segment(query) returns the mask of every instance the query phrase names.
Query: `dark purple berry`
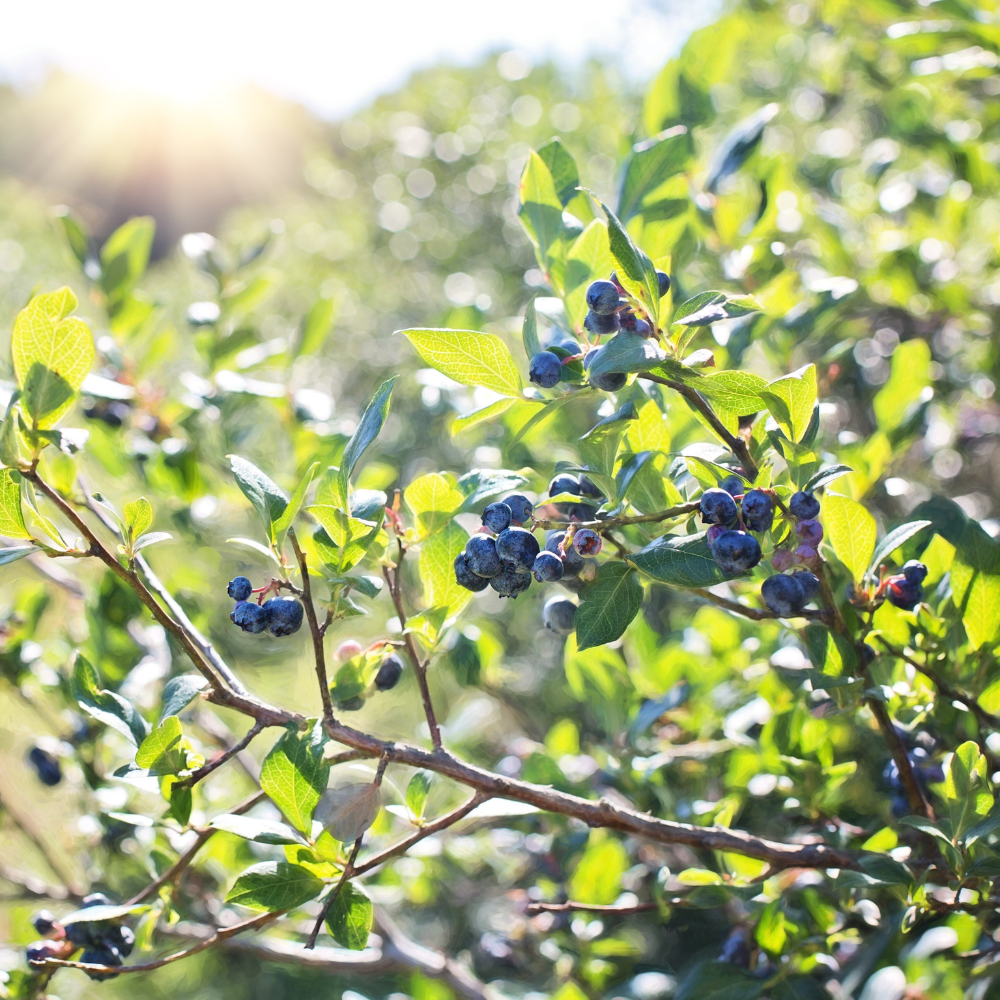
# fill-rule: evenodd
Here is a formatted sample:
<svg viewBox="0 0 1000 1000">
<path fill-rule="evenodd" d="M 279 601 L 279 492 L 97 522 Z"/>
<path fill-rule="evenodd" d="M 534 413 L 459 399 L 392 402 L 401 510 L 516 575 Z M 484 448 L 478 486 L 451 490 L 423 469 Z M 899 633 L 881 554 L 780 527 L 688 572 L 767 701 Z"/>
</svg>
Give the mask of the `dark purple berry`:
<svg viewBox="0 0 1000 1000">
<path fill-rule="evenodd" d="M 805 602 L 807 603 L 813 599 L 819 592 L 820 588 L 820 582 L 818 577 L 812 572 L 805 570 L 797 570 L 791 574 L 792 578 L 797 580 L 803 591 Z"/>
<path fill-rule="evenodd" d="M 802 544 L 807 545 L 815 549 L 818 547 L 824 536 L 822 524 L 818 521 L 813 519 L 800 520 L 796 526 L 795 531 L 802 540 Z"/>
<path fill-rule="evenodd" d="M 41 962 L 51 958 L 64 958 L 63 949 L 60 944 L 54 941 L 46 940 L 41 940 L 28 945 L 26 951 L 26 957 L 28 962 Z"/>
<path fill-rule="evenodd" d="M 581 495 L 579 482 L 577 478 L 564 473 L 556 475 L 549 484 L 548 489 L 548 496 L 553 497 L 565 493 L 577 496 Z"/>
<path fill-rule="evenodd" d="M 476 575 L 486 578 L 490 578 L 497 575 L 503 569 L 494 538 L 484 534 L 475 534 L 468 539 L 465 551 L 468 566 Z"/>
<path fill-rule="evenodd" d="M 112 924 L 104 931 L 104 940 L 106 944 L 110 945 L 123 957 L 128 957 L 134 948 L 135 936 L 131 929 L 122 925 Z"/>
<path fill-rule="evenodd" d="M 729 530 L 721 534 L 711 547 L 711 551 L 716 562 L 725 573 L 732 575 L 743 573 L 751 569 L 759 563 L 762 554 L 759 542 L 746 532 Z"/>
<path fill-rule="evenodd" d="M 565 571 L 563 562 L 556 553 L 548 551 L 542 551 L 536 556 L 532 568 L 532 574 L 537 582 L 542 583 L 559 581 L 563 576 Z"/>
<path fill-rule="evenodd" d="M 912 610 L 922 599 L 922 586 L 918 583 L 911 583 L 902 574 L 888 578 L 886 590 L 886 595 L 890 603 L 903 610 Z"/>
<path fill-rule="evenodd" d="M 227 589 L 228 596 L 235 601 L 245 601 L 249 599 L 252 592 L 252 585 L 250 580 L 244 576 L 238 576 L 229 582 Z"/>
<path fill-rule="evenodd" d="M 454 562 L 455 577 L 458 584 L 468 590 L 475 592 L 484 590 L 489 584 L 489 580 L 474 573 L 470 567 L 464 550 L 456 558 Z"/>
<path fill-rule="evenodd" d="M 550 531 L 546 537 L 546 551 L 554 553 L 562 559 L 565 573 L 575 575 L 583 568 L 584 560 L 575 550 L 571 544 L 565 548 L 564 554 L 559 552 L 560 545 L 565 541 L 566 531 Z"/>
<path fill-rule="evenodd" d="M 381 691 L 390 690 L 396 686 L 402 674 L 405 665 L 402 659 L 398 654 L 392 653 L 383 660 L 375 679 L 375 687 Z"/>
<path fill-rule="evenodd" d="M 593 387 L 602 391 L 611 392 L 615 392 L 621 389 L 627 383 L 627 375 L 623 373 L 607 372 L 596 375 L 590 377 L 590 383 Z"/>
<path fill-rule="evenodd" d="M 795 564 L 792 552 L 786 549 L 778 549 L 773 552 L 771 559 L 772 567 L 778 572 L 783 572 Z"/>
<path fill-rule="evenodd" d="M 769 518 L 773 521 L 773 502 L 770 496 L 761 490 L 751 489 L 744 494 L 741 504 L 742 513 L 745 521 L 763 522 Z"/>
<path fill-rule="evenodd" d="M 110 900 L 104 893 L 96 892 L 83 897 L 81 902 L 82 908 L 89 908 L 95 906 L 105 906 L 110 905 Z"/>
<path fill-rule="evenodd" d="M 811 563 L 817 558 L 817 550 L 810 545 L 804 544 L 797 547 L 793 554 L 793 560 L 796 564 Z"/>
<path fill-rule="evenodd" d="M 910 584 L 922 584 L 928 573 L 927 567 L 923 564 L 915 560 L 909 560 L 903 567 L 902 571 L 903 575 Z"/>
<path fill-rule="evenodd" d="M 603 492 L 586 476 L 581 474 L 579 477 L 579 494 L 584 497 L 597 500 L 603 502 L 605 498 Z"/>
<path fill-rule="evenodd" d="M 611 314 L 616 310 L 619 304 L 619 290 L 612 282 L 605 280 L 597 280 L 590 284 L 586 292 L 586 302 L 589 309 L 602 316 Z"/>
<path fill-rule="evenodd" d="M 302 604 L 294 598 L 276 597 L 266 601 L 261 608 L 268 615 L 267 632 L 276 637 L 282 637 L 290 635 L 298 631 L 302 625 L 304 614 L 304 610 Z"/>
<path fill-rule="evenodd" d="M 501 573 L 487 581 L 489 586 L 493 588 L 500 596 L 515 599 L 518 594 L 529 588 L 531 580 L 530 573 L 518 572 L 511 568 L 505 568 Z"/>
<path fill-rule="evenodd" d="M 583 557 L 594 556 L 598 555 L 601 550 L 602 544 L 601 536 L 591 529 L 583 528 L 576 531 L 573 538 L 573 545 L 576 551 Z"/>
<path fill-rule="evenodd" d="M 548 600 L 543 608 L 543 624 L 546 629 L 564 637 L 574 630 L 577 606 L 566 598 L 554 597 Z"/>
<path fill-rule="evenodd" d="M 548 351 L 543 351 L 536 354 L 530 359 L 529 368 L 529 380 L 543 388 L 552 388 L 559 382 L 562 375 L 562 365 L 559 357 Z"/>
<path fill-rule="evenodd" d="M 256 634 L 262 632 L 267 628 L 269 619 L 268 613 L 254 602 L 241 601 L 237 603 L 230 615 L 231 621 L 245 632 Z"/>
<path fill-rule="evenodd" d="M 102 947 L 91 947 L 84 951 L 80 957 L 79 961 L 88 964 L 108 966 L 122 966 L 122 959 L 116 950 L 108 946 Z M 85 970 L 88 977 L 95 981 L 103 981 L 116 978 L 119 973 L 89 971 Z"/>
<path fill-rule="evenodd" d="M 531 517 L 533 509 L 532 503 L 523 495 L 515 494 L 504 498 L 503 502 L 511 511 L 511 523 L 515 525 L 520 525 L 528 521 Z"/>
<path fill-rule="evenodd" d="M 53 787 L 59 784 L 62 779 L 60 763 L 58 757 L 39 746 L 35 746 L 28 752 L 27 759 L 34 769 L 40 781 L 46 786 Z"/>
<path fill-rule="evenodd" d="M 815 519 L 820 511 L 820 504 L 813 494 L 800 491 L 794 494 L 789 501 L 788 508 L 791 514 L 800 519 Z"/>
<path fill-rule="evenodd" d="M 538 541 L 531 532 L 523 528 L 511 527 L 500 533 L 496 540 L 496 553 L 501 560 L 512 565 L 516 570 L 526 573 L 530 572 L 540 549 Z"/>
<path fill-rule="evenodd" d="M 50 911 L 44 910 L 35 913 L 31 918 L 31 923 L 37 933 L 44 936 L 50 934 L 55 929 L 56 920 L 54 916 Z"/>
<path fill-rule="evenodd" d="M 583 325 L 587 331 L 596 336 L 601 336 L 617 332 L 620 326 L 619 315 L 614 312 L 609 315 L 601 315 L 591 311 L 586 314 Z"/>
<path fill-rule="evenodd" d="M 511 522 L 511 508 L 504 503 L 500 502 L 495 502 L 488 505 L 484 510 L 482 517 L 482 523 L 492 531 L 498 533 L 508 527 Z"/>
<path fill-rule="evenodd" d="M 720 482 L 719 487 L 729 493 L 734 497 L 743 495 L 746 491 L 746 487 L 742 479 L 734 474 L 726 477 Z"/>
<path fill-rule="evenodd" d="M 736 503 L 731 494 L 720 488 L 708 488 L 702 495 L 699 505 L 702 523 L 709 524 L 729 525 L 736 521 L 738 514 L 738 509 Z"/>
<path fill-rule="evenodd" d="M 707 544 L 711 547 L 718 538 L 729 529 L 725 526 L 712 524 L 708 529 L 706 533 L 706 538 Z"/>
<path fill-rule="evenodd" d="M 805 603 L 805 596 L 799 581 L 792 576 L 782 575 L 774 575 L 765 580 L 761 587 L 761 596 L 768 608 L 776 615 L 787 618 L 795 615 L 801 610 Z"/>
</svg>

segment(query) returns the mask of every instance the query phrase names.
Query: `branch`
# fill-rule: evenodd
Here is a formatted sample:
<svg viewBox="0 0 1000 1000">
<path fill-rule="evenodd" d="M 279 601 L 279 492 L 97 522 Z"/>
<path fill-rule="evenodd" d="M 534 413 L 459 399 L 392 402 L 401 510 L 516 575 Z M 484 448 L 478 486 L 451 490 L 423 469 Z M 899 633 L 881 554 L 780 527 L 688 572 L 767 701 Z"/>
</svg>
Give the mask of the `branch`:
<svg viewBox="0 0 1000 1000">
<path fill-rule="evenodd" d="M 751 608 L 719 596 L 704 588 L 690 588 L 691 592 L 718 606 L 752 620 L 779 619 L 783 617 L 772 612 Z M 790 617 L 798 617 L 810 619 L 824 619 L 824 612 L 803 610 Z"/>
<path fill-rule="evenodd" d="M 212 761 L 197 769 L 190 776 L 176 781 L 174 787 L 192 786 L 201 780 L 234 756 L 240 754 L 265 727 L 260 721 L 256 720 L 251 728 L 240 742 L 226 750 Z"/>
<path fill-rule="evenodd" d="M 626 516 L 588 521 L 567 521 L 555 519 L 543 519 L 535 520 L 535 525 L 548 529 L 564 528 L 571 524 L 577 528 L 589 528 L 597 530 L 614 527 L 638 524 L 660 522 L 695 512 L 699 509 L 700 501 L 689 502 L 669 509 L 649 514 Z"/>
<path fill-rule="evenodd" d="M 324 718 L 333 718 L 333 709 L 326 669 L 324 645 L 325 628 L 319 624 L 312 598 L 311 585 L 306 555 L 299 546 L 294 529 L 289 528 L 288 535 L 299 565 L 302 581 L 302 599 L 312 638 L 317 679 L 320 687 Z"/>
<path fill-rule="evenodd" d="M 574 912 L 591 912 L 606 915 L 626 916 L 660 909 L 660 904 L 655 902 L 639 903 L 631 905 L 600 905 L 570 901 L 562 903 L 550 903 L 540 902 L 527 904 L 527 915 L 535 915 L 547 912 L 557 913 Z"/>
</svg>

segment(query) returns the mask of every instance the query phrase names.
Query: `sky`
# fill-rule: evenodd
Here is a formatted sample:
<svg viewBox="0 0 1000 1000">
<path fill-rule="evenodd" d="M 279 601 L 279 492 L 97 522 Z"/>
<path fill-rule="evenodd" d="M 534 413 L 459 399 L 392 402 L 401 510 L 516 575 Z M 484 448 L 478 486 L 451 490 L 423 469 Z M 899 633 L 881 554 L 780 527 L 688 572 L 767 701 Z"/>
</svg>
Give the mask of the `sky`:
<svg viewBox="0 0 1000 1000">
<path fill-rule="evenodd" d="M 326 118 L 341 118 L 404 82 L 412 71 L 443 61 L 470 64 L 494 49 L 522 53 L 526 65 L 551 57 L 570 67 L 593 55 L 617 61 L 627 78 L 646 80 L 677 52 L 690 31 L 709 20 L 718 0 L 694 4 L 680 0 L 440 0 L 240 0 L 89 0 L 33 0 L 5 5 L 0 43 L 0 81 L 30 88 L 56 67 L 89 77 L 118 89 L 152 93 L 184 102 L 197 102 L 234 86 L 253 82 L 280 96 L 297 101 Z"/>
</svg>

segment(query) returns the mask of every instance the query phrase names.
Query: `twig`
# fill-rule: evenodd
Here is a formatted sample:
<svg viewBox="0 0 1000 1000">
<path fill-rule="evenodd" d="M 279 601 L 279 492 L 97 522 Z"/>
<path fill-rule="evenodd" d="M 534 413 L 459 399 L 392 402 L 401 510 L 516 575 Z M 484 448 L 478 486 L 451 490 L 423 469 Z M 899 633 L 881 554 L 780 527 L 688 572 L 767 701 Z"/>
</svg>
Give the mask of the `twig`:
<svg viewBox="0 0 1000 1000">
<path fill-rule="evenodd" d="M 289 528 L 288 536 L 297 559 L 302 579 L 302 600 L 312 637 L 317 680 L 319 684 L 323 708 L 324 718 L 333 718 L 333 708 L 327 675 L 325 659 L 324 640 L 325 627 L 321 627 L 318 621 L 312 597 L 307 558 L 298 543 L 294 530 Z"/>
<path fill-rule="evenodd" d="M 257 720 L 241 741 L 222 753 L 210 762 L 192 772 L 188 777 L 178 780 L 173 787 L 192 786 L 204 778 L 231 758 L 241 753 L 260 732 L 265 728 L 262 722 Z"/>
<path fill-rule="evenodd" d="M 600 529 L 646 523 L 655 523 L 692 513 L 699 509 L 700 500 L 676 506 L 666 510 L 648 514 L 635 515 L 585 521 L 566 521 L 554 519 L 539 519 L 534 522 L 536 526 L 548 529 L 566 528 L 571 524 L 577 528 L 583 528 Z"/>
<path fill-rule="evenodd" d="M 568 912 L 591 912 L 606 915 L 613 915 L 622 916 L 658 910 L 661 905 L 655 902 L 638 903 L 631 905 L 602 905 L 590 904 L 572 901 L 561 903 L 547 903 L 543 902 L 529 903 L 526 910 L 529 915 L 535 915 L 545 912 L 563 913 Z"/>
</svg>

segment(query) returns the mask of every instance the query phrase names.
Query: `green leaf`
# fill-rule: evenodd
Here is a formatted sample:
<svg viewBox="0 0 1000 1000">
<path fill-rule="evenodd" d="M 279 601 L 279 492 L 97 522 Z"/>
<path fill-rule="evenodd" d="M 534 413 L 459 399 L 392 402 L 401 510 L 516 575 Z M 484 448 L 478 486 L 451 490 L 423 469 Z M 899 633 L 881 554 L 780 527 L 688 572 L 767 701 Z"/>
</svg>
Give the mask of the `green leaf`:
<svg viewBox="0 0 1000 1000">
<path fill-rule="evenodd" d="M 629 561 L 643 573 L 656 581 L 683 587 L 706 588 L 725 581 L 727 577 L 719 567 L 709 550 L 705 532 L 695 534 L 680 536 L 666 535 L 656 539 L 641 550 L 629 556 Z"/>
<path fill-rule="evenodd" d="M 872 557 L 869 569 L 870 574 L 876 572 L 880 564 L 908 540 L 926 527 L 930 526 L 932 522 L 928 520 L 918 520 L 902 524 L 888 532 L 878 544 Z"/>
<path fill-rule="evenodd" d="M 810 659 L 813 665 L 827 677 L 838 677 L 855 674 L 857 668 L 857 658 L 853 645 L 844 637 L 822 626 L 814 624 L 807 627 L 805 631 L 805 637 Z"/>
<path fill-rule="evenodd" d="M 684 979 L 679 986 L 672 1000 L 757 1000 L 765 990 L 767 984 L 752 973 L 730 964 L 710 960 L 697 964 L 694 968 Z"/>
<path fill-rule="evenodd" d="M 785 921 L 780 899 L 775 899 L 765 907 L 758 921 L 755 933 L 755 938 L 758 944 L 773 957 L 781 954 L 787 941 L 787 933 L 785 929 Z"/>
<path fill-rule="evenodd" d="M 169 803 L 168 813 L 183 827 L 188 826 L 193 806 L 193 795 L 192 788 L 187 785 L 181 786 L 177 784 L 179 779 L 174 775 L 167 774 L 160 779 L 161 793 Z"/>
<path fill-rule="evenodd" d="M 548 271 L 549 255 L 553 245 L 560 241 L 565 229 L 562 217 L 563 206 L 557 193 L 552 175 L 544 160 L 535 151 L 531 151 L 519 183 L 519 217 L 526 232 L 537 251 L 543 270 Z"/>
<path fill-rule="evenodd" d="M 989 788 L 986 759 L 975 741 L 967 741 L 959 746 L 952 756 L 945 778 L 945 796 L 950 802 L 950 810 L 953 835 L 959 839 L 964 832 L 990 813 L 994 805 L 993 795 Z"/>
<path fill-rule="evenodd" d="M 176 716 L 190 704 L 207 685 L 207 680 L 200 675 L 185 674 L 172 678 L 165 684 L 162 695 L 160 720 L 161 724 L 168 716 Z"/>
<path fill-rule="evenodd" d="M 513 397 L 502 397 L 478 409 L 454 418 L 450 425 L 451 433 L 456 435 L 487 421 L 494 421 L 519 401 Z"/>
<path fill-rule="evenodd" d="M 877 526 L 874 518 L 864 506 L 851 498 L 828 491 L 824 499 L 822 515 L 827 537 L 838 557 L 856 581 L 860 581 L 866 572 L 875 548 Z"/>
<path fill-rule="evenodd" d="M 535 300 L 534 296 L 527 305 L 522 326 L 522 340 L 525 352 L 529 359 L 541 351 L 541 346 L 538 338 Z"/>
<path fill-rule="evenodd" d="M 741 317 L 757 311 L 762 311 L 762 306 L 751 294 L 733 295 L 724 291 L 708 290 L 686 300 L 676 308 L 671 320 L 671 326 L 702 327 L 724 320 Z"/>
<path fill-rule="evenodd" d="M 362 454 L 377 437 L 383 427 L 389 411 L 392 390 L 398 375 L 382 383 L 368 404 L 360 420 L 357 428 L 346 446 L 340 462 L 339 475 L 339 482 L 342 498 L 346 502 L 349 491 L 349 481 L 355 467 Z"/>
<path fill-rule="evenodd" d="M 351 843 L 362 837 L 377 817 L 381 804 L 379 786 L 372 782 L 348 783 L 325 791 L 316 812 L 317 818 L 336 840 L 346 843 Z"/>
<path fill-rule="evenodd" d="M 135 542 L 132 549 L 134 554 L 139 552 L 150 545 L 155 544 L 162 541 L 169 540 L 173 537 L 170 533 L 164 532 L 151 532 L 143 535 Z"/>
<path fill-rule="evenodd" d="M 358 951 L 365 949 L 372 929 L 374 917 L 372 901 L 360 886 L 353 882 L 347 882 L 342 887 L 327 917 L 327 926 L 331 935 L 338 944 L 345 948 Z"/>
<path fill-rule="evenodd" d="M 438 606 L 429 608 L 408 618 L 404 634 L 415 634 L 421 636 L 429 646 L 434 646 L 437 642 L 442 627 L 448 616 L 449 610 L 448 606 Z"/>
<path fill-rule="evenodd" d="M 67 287 L 56 292 L 35 296 L 16 318 L 11 339 L 11 351 L 15 375 L 24 397 L 25 410 L 31 417 L 35 426 L 44 429 L 52 427 L 71 405 L 93 363 L 95 352 L 93 340 L 87 325 L 81 318 L 70 316 L 78 301 Z"/>
<path fill-rule="evenodd" d="M 643 372 L 653 369 L 665 359 L 665 353 L 653 339 L 623 330 L 614 336 L 600 349 L 587 372 L 591 377 L 605 373 L 620 373 Z"/>
<path fill-rule="evenodd" d="M 252 463 L 236 455 L 229 455 L 232 472 L 240 489 L 251 503 L 262 520 L 269 541 L 274 544 L 276 537 L 274 524 L 284 512 L 288 504 L 288 496 L 278 485 Z"/>
<path fill-rule="evenodd" d="M 527 481 L 526 477 L 516 472 L 504 470 L 474 469 L 460 477 L 456 483 L 465 496 L 460 512 L 473 511 L 485 500 L 502 493 L 507 493 L 524 485 Z"/>
<path fill-rule="evenodd" d="M 621 892 L 621 878 L 629 866 L 628 855 L 620 841 L 602 831 L 591 833 L 587 847 L 568 882 L 568 890 L 573 900 L 596 905 L 606 905 L 612 903 Z"/>
<path fill-rule="evenodd" d="M 352 516 L 364 520 L 381 523 L 383 519 L 388 498 L 384 491 L 378 490 L 361 489 L 353 491 L 349 497 L 349 506 Z"/>
<path fill-rule="evenodd" d="M 280 561 L 273 551 L 269 548 L 254 540 L 240 537 L 232 537 L 225 540 L 227 543 L 238 544 L 251 548 L 276 564 L 280 566 Z"/>
<path fill-rule="evenodd" d="M 966 847 L 971 847 L 975 842 L 1000 828 L 1000 808 L 995 804 L 985 818 L 968 829 L 962 839 Z M 1000 859 L 995 859 L 999 864 Z"/>
<path fill-rule="evenodd" d="M 910 885 L 914 880 L 912 874 L 906 866 L 885 855 L 877 854 L 864 856 L 860 860 L 860 865 L 866 874 L 886 884 Z"/>
<path fill-rule="evenodd" d="M 683 171 L 691 156 L 691 140 L 686 125 L 677 125 L 633 147 L 622 168 L 622 178 L 618 201 L 618 216 L 626 222 L 635 215 L 641 213 L 644 200 L 668 179 Z"/>
<path fill-rule="evenodd" d="M 34 545 L 4 548 L 0 548 L 0 566 L 10 564 L 41 550 Z"/>
<path fill-rule="evenodd" d="M 800 441 L 809 427 L 817 397 L 817 381 L 815 365 L 810 364 L 788 375 L 768 383 L 767 387 L 759 390 L 759 394 L 784 433 L 793 441 Z"/>
<path fill-rule="evenodd" d="M 339 508 L 325 505 L 312 505 L 305 508 L 319 523 L 326 532 L 328 537 L 337 550 L 337 563 L 327 563 L 342 573 L 353 567 L 362 558 L 377 536 L 382 521 L 374 522 L 350 517 Z"/>
<path fill-rule="evenodd" d="M 0 463 L 12 469 L 16 469 L 21 461 L 20 442 L 17 431 L 17 420 L 20 415 L 13 404 L 21 397 L 18 389 L 13 395 L 0 429 Z"/>
<path fill-rule="evenodd" d="M 697 385 L 698 390 L 721 408 L 738 415 L 747 415 L 767 408 L 759 393 L 768 385 L 764 379 L 750 372 L 732 370 L 719 372 L 702 378 Z"/>
<path fill-rule="evenodd" d="M 580 593 L 580 604 L 574 617 L 578 651 L 607 643 L 618 639 L 638 612 L 643 599 L 643 588 L 637 572 L 625 562 L 616 560 L 603 563 L 599 568 L 596 579 L 582 587 Z"/>
<path fill-rule="evenodd" d="M 21 477 L 18 472 L 5 468 L 0 471 L 0 535 L 10 538 L 30 538 L 31 536 L 25 525 L 21 504 Z"/>
<path fill-rule="evenodd" d="M 155 221 L 151 216 L 132 218 L 112 233 L 101 249 L 101 286 L 108 299 L 109 312 L 114 316 L 121 307 L 128 294 L 146 270 L 155 232 Z"/>
<path fill-rule="evenodd" d="M 85 223 L 67 207 L 60 205 L 52 210 L 51 214 L 56 221 L 56 226 L 61 229 L 71 251 L 80 265 L 84 265 L 90 257 L 90 235 Z"/>
<path fill-rule="evenodd" d="M 807 481 L 801 489 L 805 492 L 813 492 L 835 480 L 854 471 L 851 467 L 841 464 L 837 464 L 818 471 Z"/>
<path fill-rule="evenodd" d="M 332 326 L 335 312 L 335 305 L 332 299 L 319 297 L 303 319 L 299 338 L 294 352 L 296 357 L 303 355 L 313 354 L 321 348 Z"/>
<path fill-rule="evenodd" d="M 285 862 L 270 861 L 254 865 L 247 869 L 239 876 L 226 897 L 226 902 L 236 904 L 255 910 L 272 912 L 293 909 L 318 896 L 326 884 L 303 867 Z"/>
<path fill-rule="evenodd" d="M 452 476 L 438 473 L 429 473 L 413 481 L 404 491 L 404 501 L 414 516 L 420 537 L 425 537 L 445 527 L 462 507 L 465 500 L 465 496 Z"/>
<path fill-rule="evenodd" d="M 424 588 L 424 602 L 427 607 L 448 607 L 449 618 L 459 613 L 472 598 L 472 593 L 459 585 L 455 580 L 454 560 L 465 547 L 469 537 L 465 529 L 455 522 L 451 522 L 442 530 L 436 532 L 422 543 L 418 561 L 419 576 Z"/>
<path fill-rule="evenodd" d="M 104 724 L 115 729 L 136 746 L 144 741 L 149 732 L 149 726 L 130 702 L 116 693 L 100 688 L 100 679 L 96 669 L 78 652 L 75 662 L 71 682 L 71 692 L 83 711 Z"/>
<path fill-rule="evenodd" d="M 183 735 L 181 724 L 177 716 L 168 716 L 159 727 L 151 732 L 138 747 L 135 760 L 137 767 L 148 769 L 151 774 L 159 776 L 178 773 L 186 767 L 186 754 L 180 746 Z"/>
<path fill-rule="evenodd" d="M 466 330 L 434 329 L 408 329 L 400 332 L 409 339 L 425 363 L 463 385 L 486 388 L 505 396 L 520 397 L 522 390 L 521 378 L 508 347 L 502 339 L 496 335 Z"/>
<path fill-rule="evenodd" d="M 577 165 L 572 155 L 557 137 L 538 149 L 537 154 L 548 168 L 557 198 L 563 209 L 576 196 L 580 181 Z"/>
<path fill-rule="evenodd" d="M 628 422 L 636 419 L 637 416 L 634 405 L 628 402 L 616 412 L 600 421 L 581 438 L 579 445 L 581 454 L 591 471 L 605 477 L 612 477 L 619 445 L 623 436 L 628 429 Z M 610 490 L 605 495 L 610 495 Z"/>
<path fill-rule="evenodd" d="M 240 815 L 224 814 L 211 819 L 209 826 L 235 835 L 247 840 L 270 845 L 303 845 L 303 839 L 290 827 L 278 821 Z"/>
<path fill-rule="evenodd" d="M 139 903 L 140 904 L 100 905 L 83 908 L 60 918 L 60 922 L 64 925 L 91 922 L 119 921 L 124 917 L 145 912 L 150 908 L 149 904 Z"/>
<path fill-rule="evenodd" d="M 405 797 L 407 807 L 414 819 L 421 820 L 423 816 L 425 806 L 433 776 L 431 772 L 419 769 L 412 777 L 407 786 Z"/>
<path fill-rule="evenodd" d="M 918 336 L 897 345 L 891 357 L 890 377 L 875 396 L 873 404 L 878 428 L 884 431 L 892 431 L 907 421 L 911 415 L 911 408 L 920 401 L 925 388 L 931 384 L 931 348 L 927 341 Z"/>
<path fill-rule="evenodd" d="M 40 528 L 62 549 L 68 548 L 58 529 L 53 522 L 39 511 L 32 484 L 28 479 L 22 477 L 20 483 L 21 497 L 22 501 L 29 509 L 34 525 Z"/>
<path fill-rule="evenodd" d="M 128 541 L 133 541 L 148 530 L 151 526 L 153 521 L 153 510 L 151 505 L 145 497 L 141 497 L 137 500 L 124 505 L 124 522 Z"/>
<path fill-rule="evenodd" d="M 320 466 L 320 462 L 315 462 L 310 465 L 281 515 L 274 522 L 273 528 L 276 540 L 276 547 L 280 549 L 288 530 L 301 507 L 308 489 Z"/>
<path fill-rule="evenodd" d="M 276 743 L 265 759 L 261 771 L 260 785 L 291 823 L 301 832 L 307 834 L 311 831 L 312 814 L 328 781 L 330 765 L 323 760 L 323 750 L 327 741 L 321 720 L 317 720 L 309 731 L 301 732 L 292 725 Z"/>
<path fill-rule="evenodd" d="M 975 650 L 994 641 L 1000 634 L 1000 548 L 977 523 L 967 521 L 960 536 L 950 571 L 950 578 L 954 604 L 961 612 L 969 642 Z"/>
<path fill-rule="evenodd" d="M 964 872 L 964 878 L 995 878 L 1000 877 L 1000 857 L 991 856 L 978 859 Z"/>
</svg>

